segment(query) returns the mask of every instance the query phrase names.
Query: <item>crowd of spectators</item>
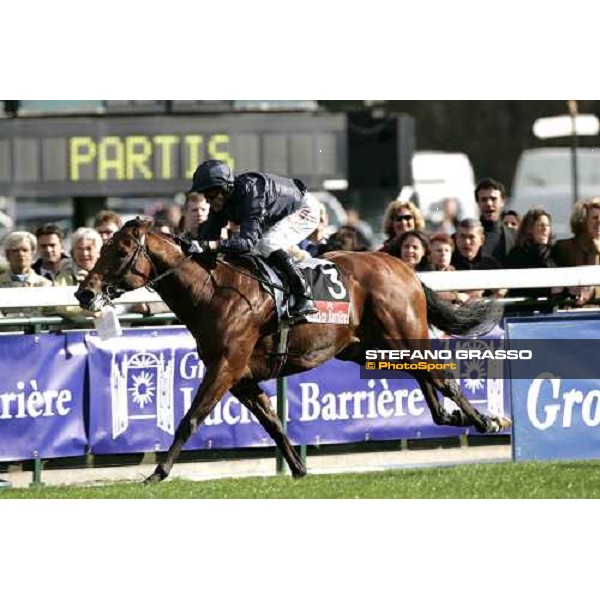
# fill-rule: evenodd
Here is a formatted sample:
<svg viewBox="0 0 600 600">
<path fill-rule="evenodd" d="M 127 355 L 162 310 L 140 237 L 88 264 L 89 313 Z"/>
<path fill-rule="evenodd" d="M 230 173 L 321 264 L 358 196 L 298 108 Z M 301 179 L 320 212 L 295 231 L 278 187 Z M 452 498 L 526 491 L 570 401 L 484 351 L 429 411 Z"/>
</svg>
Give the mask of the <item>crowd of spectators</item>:
<svg viewBox="0 0 600 600">
<path fill-rule="evenodd" d="M 322 205 L 319 227 L 293 253 L 294 258 L 318 257 L 332 251 L 363 251 L 374 250 L 391 254 L 416 271 L 491 270 L 505 268 L 541 268 L 600 264 L 600 198 L 579 201 L 575 207 L 571 219 L 572 239 L 554 242 L 552 232 L 552 216 L 541 207 L 532 207 L 524 216 L 506 208 L 506 193 L 502 182 L 489 178 L 479 181 L 474 191 L 474 198 L 480 213 L 479 219 L 459 217 L 457 200 L 447 197 L 441 204 L 444 216 L 434 225 L 428 226 L 417 205 L 410 201 L 392 200 L 386 208 L 382 225 L 384 241 L 376 245 L 374 231 L 360 216 L 356 209 L 347 209 L 347 221 L 335 229 L 330 226 L 326 206 Z M 96 216 L 93 227 L 79 227 L 68 238 L 56 223 L 46 223 L 34 232 L 14 231 L 3 240 L 5 262 L 0 269 L 0 287 L 16 287 L 77 285 L 96 263 L 102 247 L 123 224 L 120 214 L 103 209 Z M 188 193 L 181 206 L 174 203 L 156 212 L 153 226 L 155 231 L 193 238 L 208 216 L 210 207 L 201 193 Z M 583 305 L 600 298 L 600 286 L 581 288 L 525 289 L 439 293 L 447 299 L 460 304 L 485 295 L 503 296 L 570 297 L 575 305 Z M 236 236 L 240 231 L 231 223 L 223 232 L 224 237 Z M 142 312 L 150 310 L 147 306 L 127 307 Z"/>
<path fill-rule="evenodd" d="M 385 213 L 383 227 L 386 238 L 379 250 L 394 255 L 416 271 L 445 270 L 488 270 L 512 268 L 543 268 L 600 264 L 600 198 L 579 201 L 574 208 L 570 226 L 575 237 L 554 242 L 552 231 L 552 216 L 542 207 L 532 207 L 524 216 L 506 208 L 506 191 L 501 182 L 489 178 L 479 181 L 473 194 L 480 213 L 479 219 L 470 218 L 459 219 L 455 210 L 456 203 L 447 198 L 443 203 L 445 215 L 438 227 L 428 228 L 417 206 L 410 202 L 395 200 L 390 202 Z M 600 287 L 590 287 L 542 289 L 538 288 L 507 290 L 483 290 L 460 293 L 440 294 L 460 303 L 485 295 L 531 297 L 570 301 L 578 307 L 600 298 Z"/>
</svg>

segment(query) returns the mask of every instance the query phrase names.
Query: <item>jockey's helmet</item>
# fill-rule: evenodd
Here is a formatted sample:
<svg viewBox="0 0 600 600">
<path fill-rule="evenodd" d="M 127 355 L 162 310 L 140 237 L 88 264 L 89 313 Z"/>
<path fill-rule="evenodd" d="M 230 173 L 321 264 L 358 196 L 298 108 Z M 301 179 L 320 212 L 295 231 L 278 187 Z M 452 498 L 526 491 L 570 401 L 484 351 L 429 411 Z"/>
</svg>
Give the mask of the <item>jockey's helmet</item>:
<svg viewBox="0 0 600 600">
<path fill-rule="evenodd" d="M 217 160 L 207 160 L 199 165 L 194 173 L 192 185 L 190 192 L 203 192 L 211 188 L 218 187 L 222 188 L 227 192 L 231 191 L 234 181 L 234 176 L 232 171 L 227 164 Z"/>
</svg>

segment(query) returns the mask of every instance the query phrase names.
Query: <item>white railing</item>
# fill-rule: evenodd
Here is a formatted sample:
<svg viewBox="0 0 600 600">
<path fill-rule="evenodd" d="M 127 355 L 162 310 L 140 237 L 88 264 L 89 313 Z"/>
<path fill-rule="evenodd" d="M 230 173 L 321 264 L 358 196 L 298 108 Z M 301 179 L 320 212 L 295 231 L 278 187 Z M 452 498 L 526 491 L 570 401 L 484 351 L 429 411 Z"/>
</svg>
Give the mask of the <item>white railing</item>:
<svg viewBox="0 0 600 600">
<path fill-rule="evenodd" d="M 539 287 L 543 288 L 567 286 L 585 286 L 600 285 L 600 266 L 583 266 L 579 267 L 548 269 L 530 269 L 436 272 L 426 272 L 418 274 L 423 282 L 436 291 L 448 291 L 452 290 L 463 291 L 483 289 L 518 289 Z M 74 306 L 78 304 L 74 296 L 77 287 L 72 286 L 24 288 L 0 288 L 0 310 L 4 308 L 48 307 L 57 307 Z M 160 302 L 161 298 L 155 293 L 142 288 L 128 293 L 114 300 L 115 304 L 127 304 Z"/>
</svg>

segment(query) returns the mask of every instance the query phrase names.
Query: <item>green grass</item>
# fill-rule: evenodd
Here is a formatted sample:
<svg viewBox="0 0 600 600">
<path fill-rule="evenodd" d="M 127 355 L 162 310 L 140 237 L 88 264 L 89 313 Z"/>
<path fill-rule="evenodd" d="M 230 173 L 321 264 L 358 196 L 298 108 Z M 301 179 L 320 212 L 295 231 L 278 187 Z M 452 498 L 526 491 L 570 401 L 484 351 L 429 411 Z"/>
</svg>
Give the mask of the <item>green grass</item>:
<svg viewBox="0 0 600 600">
<path fill-rule="evenodd" d="M 311 475 L 297 482 L 286 476 L 240 478 L 193 482 L 171 478 L 160 484 L 125 483 L 89 486 L 67 486 L 0 490 L 0 499 L 19 498 L 59 499 L 90 498 L 99 499 L 190 498 L 208 499 L 289 498 L 299 499 L 381 498 L 600 498 L 600 461 L 580 462 L 528 463 L 507 463 L 468 465 L 440 468 L 397 470 L 351 474 Z"/>
</svg>

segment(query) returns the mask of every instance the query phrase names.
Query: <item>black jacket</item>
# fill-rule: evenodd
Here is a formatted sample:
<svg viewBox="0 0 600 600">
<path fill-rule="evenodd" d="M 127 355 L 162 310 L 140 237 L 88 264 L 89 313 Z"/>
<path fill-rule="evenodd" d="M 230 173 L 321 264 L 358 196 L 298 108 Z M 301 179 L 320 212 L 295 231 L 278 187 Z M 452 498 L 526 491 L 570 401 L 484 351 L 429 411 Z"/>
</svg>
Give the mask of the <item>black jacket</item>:
<svg viewBox="0 0 600 600">
<path fill-rule="evenodd" d="M 509 268 L 550 268 L 556 266 L 551 254 L 551 246 L 547 244 L 528 244 L 523 246 L 513 247 L 508 256 L 506 266 Z M 548 297 L 552 294 L 550 288 L 528 288 L 524 289 L 510 289 L 507 295 L 511 297 L 529 296 L 533 297 L 544 296 Z"/>
<path fill-rule="evenodd" d="M 219 249 L 226 253 L 244 253 L 250 251 L 260 239 L 264 231 L 299 208 L 307 187 L 299 180 L 294 180 L 259 172 L 248 172 L 235 177 L 233 194 L 228 198 L 221 212 L 210 211 L 207 221 L 200 227 L 198 236 L 199 240 L 219 240 L 222 228 L 230 221 L 241 226 L 239 237 L 221 241 Z"/>
<path fill-rule="evenodd" d="M 507 257 L 515 242 L 516 238 L 516 230 L 510 228 L 505 226 L 499 221 L 488 221 L 481 219 L 480 220 L 485 232 L 485 240 L 482 248 L 483 253 L 491 256 L 502 265 L 506 264 Z"/>
<path fill-rule="evenodd" d="M 453 254 L 451 263 L 457 271 L 464 270 L 483 270 L 500 269 L 501 267 L 500 263 L 493 257 L 484 253 L 482 248 L 481 248 L 473 261 L 469 261 L 456 250 Z"/>
</svg>

